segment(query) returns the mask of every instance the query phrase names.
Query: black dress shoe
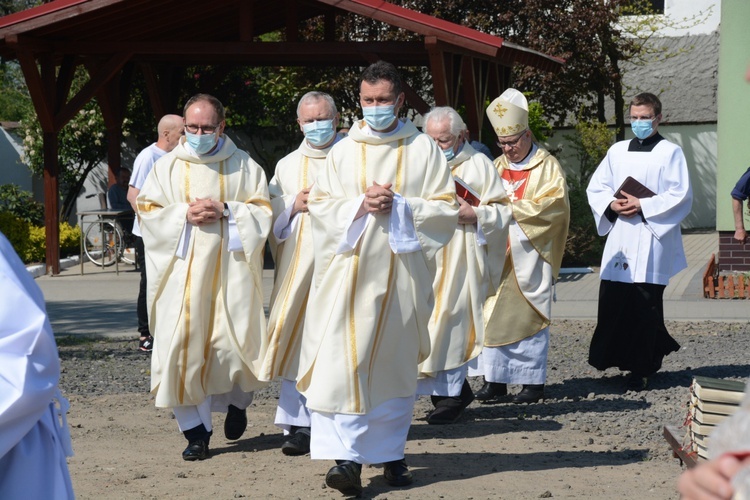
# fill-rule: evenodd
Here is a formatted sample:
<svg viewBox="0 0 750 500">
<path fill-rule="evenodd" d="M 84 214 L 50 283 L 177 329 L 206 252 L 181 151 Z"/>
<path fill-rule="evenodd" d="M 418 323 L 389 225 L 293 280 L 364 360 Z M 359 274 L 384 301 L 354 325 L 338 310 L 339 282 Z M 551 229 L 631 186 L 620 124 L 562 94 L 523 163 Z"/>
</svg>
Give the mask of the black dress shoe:
<svg viewBox="0 0 750 500">
<path fill-rule="evenodd" d="M 350 461 L 337 461 L 337 465 L 331 468 L 326 475 L 325 482 L 328 487 L 335 489 L 348 496 L 359 496 L 363 489 L 361 483 L 361 464 Z"/>
<path fill-rule="evenodd" d="M 633 391 L 638 392 L 646 389 L 648 384 L 648 378 L 644 376 L 632 373 L 628 379 L 626 387 L 628 391 Z"/>
<path fill-rule="evenodd" d="M 452 424 L 459 420 L 463 412 L 463 408 L 457 398 L 455 398 L 458 404 L 454 405 L 438 405 L 426 418 L 427 423 L 433 425 L 439 425 Z"/>
<path fill-rule="evenodd" d="M 499 398 L 507 395 L 507 384 L 503 383 L 485 382 L 483 386 L 474 394 L 475 398 L 480 401 L 487 401 Z"/>
<path fill-rule="evenodd" d="M 413 476 L 406 464 L 404 459 L 384 463 L 384 476 L 387 483 L 392 486 L 398 486 L 396 487 L 407 486 L 413 482 Z"/>
<path fill-rule="evenodd" d="M 247 419 L 246 410 L 237 407 L 229 404 L 224 424 L 224 429 L 225 437 L 229 440 L 235 440 L 240 438 L 247 428 Z"/>
<path fill-rule="evenodd" d="M 292 456 L 297 456 L 304 455 L 310 452 L 310 427 L 292 427 L 293 433 L 289 435 L 287 440 L 282 445 L 281 450 L 285 455 Z"/>
<path fill-rule="evenodd" d="M 203 460 L 209 458 L 209 451 L 208 442 L 201 440 L 197 440 L 189 443 L 186 449 L 183 451 L 182 456 L 183 460 L 189 461 Z"/>
<path fill-rule="evenodd" d="M 544 384 L 539 384 L 537 385 L 523 385 L 521 392 L 520 392 L 512 398 L 512 402 L 517 404 L 528 403 L 535 403 L 544 400 Z"/>
</svg>

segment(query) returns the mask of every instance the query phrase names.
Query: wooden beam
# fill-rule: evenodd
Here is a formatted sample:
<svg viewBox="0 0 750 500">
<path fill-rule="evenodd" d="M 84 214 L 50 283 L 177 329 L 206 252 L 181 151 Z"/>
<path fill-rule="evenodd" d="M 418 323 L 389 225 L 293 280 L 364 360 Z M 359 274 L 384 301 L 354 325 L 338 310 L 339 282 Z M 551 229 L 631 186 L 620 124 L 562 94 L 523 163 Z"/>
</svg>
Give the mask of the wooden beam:
<svg viewBox="0 0 750 500">
<path fill-rule="evenodd" d="M 240 2 L 239 9 L 240 7 L 239 18 L 239 38 L 241 42 L 251 42 L 254 37 L 254 8 L 255 2 L 246 1 Z"/>
<path fill-rule="evenodd" d="M 53 104 L 46 98 L 44 86 L 37 64 L 35 56 L 30 52 L 24 50 L 18 52 L 18 58 L 37 116 L 43 131 L 54 131 Z"/>
<path fill-rule="evenodd" d="M 107 61 L 93 74 L 91 74 L 89 80 L 81 89 L 62 109 L 55 117 L 55 125 L 58 130 L 62 128 L 95 94 L 99 89 L 121 70 L 130 58 L 130 53 L 122 53 L 114 55 Z"/>
<path fill-rule="evenodd" d="M 58 154 L 58 139 L 56 131 L 44 131 L 43 139 L 44 173 L 43 171 L 45 210 L 45 224 L 46 232 L 45 236 L 46 246 L 45 254 L 46 272 L 55 275 L 60 274 L 59 245 L 59 177 Z"/>
<path fill-rule="evenodd" d="M 462 79 L 462 87 L 463 91 L 461 94 L 464 100 L 466 112 L 467 126 L 469 130 L 475 137 L 479 137 L 481 132 L 481 120 L 483 104 L 483 100 L 480 100 L 480 92 L 478 92 L 474 66 L 474 60 L 468 56 L 463 56 L 461 65 Z"/>
<path fill-rule="evenodd" d="M 284 9 L 286 25 L 285 33 L 287 42 L 299 42 L 299 23 L 298 2 L 294 0 L 284 0 L 285 7 Z"/>
<path fill-rule="evenodd" d="M 434 97 L 436 106 L 446 106 L 449 102 L 449 95 L 445 64 L 445 60 L 435 37 L 425 37 L 424 44 L 428 53 L 430 64 L 429 66 L 432 77 Z"/>
</svg>

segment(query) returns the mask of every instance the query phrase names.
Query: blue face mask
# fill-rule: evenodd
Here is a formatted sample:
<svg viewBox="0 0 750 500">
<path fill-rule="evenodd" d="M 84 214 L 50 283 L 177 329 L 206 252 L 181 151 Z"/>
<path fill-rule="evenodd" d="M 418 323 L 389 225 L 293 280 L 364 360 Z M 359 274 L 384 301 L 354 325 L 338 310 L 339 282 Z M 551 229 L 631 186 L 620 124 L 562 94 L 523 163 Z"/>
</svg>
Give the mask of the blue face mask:
<svg viewBox="0 0 750 500">
<path fill-rule="evenodd" d="M 196 153 L 201 154 L 206 154 L 216 145 L 216 134 L 193 134 L 186 131 L 185 135 L 187 143 L 191 146 Z"/>
<path fill-rule="evenodd" d="M 637 120 L 631 122 L 631 128 L 634 134 L 637 138 L 641 140 L 645 139 L 650 136 L 653 132 L 653 120 Z"/>
<path fill-rule="evenodd" d="M 363 118 L 371 129 L 378 131 L 387 129 L 393 122 L 396 118 L 394 114 L 395 105 L 386 105 L 384 106 L 373 106 L 363 107 Z"/>
<path fill-rule="evenodd" d="M 443 154 L 445 155 L 446 161 L 450 162 L 451 160 L 455 158 L 455 154 L 454 149 L 452 146 L 451 148 L 442 150 Z"/>
<path fill-rule="evenodd" d="M 320 120 L 304 124 L 302 128 L 308 143 L 314 147 L 321 147 L 330 143 L 336 134 L 333 125 L 333 120 Z"/>
</svg>

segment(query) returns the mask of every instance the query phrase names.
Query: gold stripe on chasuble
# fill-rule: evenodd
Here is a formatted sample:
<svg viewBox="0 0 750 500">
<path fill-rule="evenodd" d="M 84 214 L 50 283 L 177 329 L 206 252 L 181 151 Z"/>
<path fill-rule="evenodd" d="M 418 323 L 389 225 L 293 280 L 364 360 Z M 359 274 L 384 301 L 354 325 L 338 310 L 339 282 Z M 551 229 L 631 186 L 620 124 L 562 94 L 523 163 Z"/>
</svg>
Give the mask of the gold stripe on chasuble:
<svg viewBox="0 0 750 500">
<path fill-rule="evenodd" d="M 207 387 L 207 375 L 210 371 L 211 359 L 210 353 L 215 323 L 217 304 L 217 298 L 220 292 L 219 288 L 219 283 L 221 274 L 222 262 L 222 252 L 221 250 L 224 246 L 224 225 L 222 224 L 220 229 L 221 233 L 221 246 L 218 252 L 214 273 L 212 280 L 210 310 L 209 308 L 208 330 L 204 340 L 203 353 L 203 362 L 201 370 L 201 377 L 202 387 Z"/>
<path fill-rule="evenodd" d="M 468 313 L 468 318 L 470 323 L 468 332 L 468 336 L 465 354 L 464 355 L 464 360 L 468 360 L 473 353 L 476 341 L 476 330 L 474 321 L 473 316 L 473 311 L 469 310 Z"/>
<path fill-rule="evenodd" d="M 400 193 L 403 180 L 403 175 L 404 139 L 400 139 L 398 142 L 397 157 L 397 166 L 396 177 L 394 185 L 394 192 Z"/>
<path fill-rule="evenodd" d="M 368 186 L 367 185 L 366 178 L 367 166 L 366 143 L 362 142 L 360 145 L 360 190 L 364 194 Z"/>
<path fill-rule="evenodd" d="M 191 166 L 190 162 L 185 162 L 184 174 L 183 181 L 184 185 L 185 201 L 189 203 L 194 200 L 190 200 L 190 172 Z"/>
<path fill-rule="evenodd" d="M 433 317 L 439 318 L 442 308 L 442 301 L 445 289 L 445 285 L 447 278 L 449 257 L 450 259 L 449 244 L 441 248 L 443 265 L 441 267 L 441 272 L 439 284 L 435 293 L 434 304 Z"/>
<path fill-rule="evenodd" d="M 184 339 L 181 347 L 182 351 L 180 354 L 181 362 L 179 373 L 178 401 L 183 405 L 185 393 L 186 374 L 189 358 L 188 360 L 191 326 L 191 296 L 192 274 L 191 272 L 193 259 L 192 252 L 189 259 L 185 285 L 184 323 L 183 325 L 184 333 Z"/>
<path fill-rule="evenodd" d="M 281 310 L 278 316 L 274 331 L 275 343 L 273 346 L 273 353 L 271 365 L 272 369 L 276 366 L 276 360 L 278 352 L 279 342 L 282 337 L 281 335 L 276 335 L 276 332 L 283 332 L 285 320 L 289 315 L 289 304 L 297 290 L 293 289 L 296 275 L 299 265 L 300 253 L 302 250 L 302 239 L 306 218 L 302 217 L 300 221 L 299 229 L 297 235 L 294 256 L 287 276 L 284 280 L 291 285 L 287 287 L 283 298 Z M 302 314 L 298 314 L 295 323 L 295 332 L 299 322 Z"/>
<path fill-rule="evenodd" d="M 308 187 L 308 175 L 309 161 L 309 157 L 302 155 L 301 167 L 300 176 L 300 181 L 301 189 L 304 189 Z"/>
<path fill-rule="evenodd" d="M 361 395 L 359 389 L 359 378 L 357 368 L 357 342 L 355 312 L 359 257 L 362 239 L 359 240 L 352 256 L 351 281 L 351 288 L 349 310 L 348 352 L 349 370 L 352 375 L 350 382 L 352 386 L 351 389 L 354 403 L 351 410 L 356 413 L 361 413 Z"/>
<path fill-rule="evenodd" d="M 224 160 L 220 161 L 218 170 L 219 184 L 220 201 L 223 202 L 227 200 L 227 196 L 225 182 L 225 164 Z"/>
<path fill-rule="evenodd" d="M 139 215 L 141 213 L 147 213 L 152 211 L 158 209 L 162 208 L 162 206 L 158 204 L 152 202 L 149 202 L 145 203 L 138 203 L 137 206 Z"/>
<path fill-rule="evenodd" d="M 372 355 L 369 367 L 370 373 L 372 373 L 377 356 L 380 344 L 384 335 L 383 334 L 388 309 L 392 294 L 396 286 L 394 282 L 395 276 L 394 267 L 394 261 L 396 257 L 395 253 L 391 252 L 390 257 L 388 273 L 386 293 L 384 295 L 378 320 L 375 332 L 376 332 L 373 344 Z M 370 384 L 373 378 L 369 378 Z"/>
<path fill-rule="evenodd" d="M 294 347 L 299 337 L 302 330 L 302 326 L 305 315 L 303 314 L 298 314 L 292 333 L 289 340 L 287 349 L 286 349 L 279 368 L 279 373 L 282 373 L 286 368 L 290 361 L 292 354 L 298 350 Z M 307 300 L 309 296 L 309 287 L 303 301 L 303 308 L 307 304 Z"/>
</svg>

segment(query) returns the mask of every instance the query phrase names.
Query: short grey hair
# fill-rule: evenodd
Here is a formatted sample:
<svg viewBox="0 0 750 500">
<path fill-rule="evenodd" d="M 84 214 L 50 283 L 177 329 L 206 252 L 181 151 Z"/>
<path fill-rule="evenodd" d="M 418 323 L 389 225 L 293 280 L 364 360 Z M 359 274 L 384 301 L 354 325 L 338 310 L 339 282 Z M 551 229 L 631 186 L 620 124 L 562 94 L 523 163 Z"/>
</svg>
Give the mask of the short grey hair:
<svg viewBox="0 0 750 500">
<path fill-rule="evenodd" d="M 332 97 L 328 94 L 323 92 L 317 91 L 310 91 L 303 95 L 300 99 L 297 108 L 297 116 L 299 119 L 300 113 L 300 109 L 303 103 L 310 101 L 317 101 L 322 100 L 326 102 L 328 106 L 330 113 L 330 119 L 333 119 L 337 113 L 337 109 L 334 101 Z"/>
<path fill-rule="evenodd" d="M 451 107 L 447 106 L 434 108 L 424 116 L 424 122 L 425 128 L 430 121 L 441 122 L 446 119 L 449 123 L 449 128 L 451 135 L 456 136 L 467 130 L 467 126 L 459 114 Z"/>
</svg>

